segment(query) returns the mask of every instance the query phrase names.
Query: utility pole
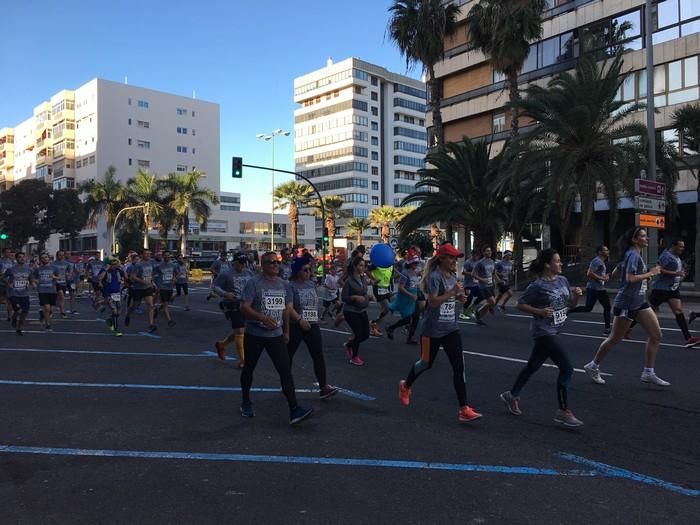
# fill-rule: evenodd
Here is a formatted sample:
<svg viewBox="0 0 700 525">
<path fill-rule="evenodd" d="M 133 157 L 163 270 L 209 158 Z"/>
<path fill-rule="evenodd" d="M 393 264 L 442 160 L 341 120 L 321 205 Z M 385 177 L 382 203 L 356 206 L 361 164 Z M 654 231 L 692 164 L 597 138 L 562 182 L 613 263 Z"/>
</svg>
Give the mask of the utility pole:
<svg viewBox="0 0 700 525">
<path fill-rule="evenodd" d="M 653 181 L 657 180 L 656 147 L 655 115 L 654 96 L 654 73 L 653 44 L 652 35 L 653 31 L 652 20 L 652 0 L 646 0 L 645 5 L 645 37 L 646 59 L 647 115 L 648 149 L 648 161 L 647 178 Z M 647 262 L 650 266 L 655 265 L 658 258 L 658 228 L 649 228 L 647 232 L 649 240 L 649 244 L 647 252 Z M 667 191 L 673 191 L 673 188 L 667 188 Z"/>
</svg>

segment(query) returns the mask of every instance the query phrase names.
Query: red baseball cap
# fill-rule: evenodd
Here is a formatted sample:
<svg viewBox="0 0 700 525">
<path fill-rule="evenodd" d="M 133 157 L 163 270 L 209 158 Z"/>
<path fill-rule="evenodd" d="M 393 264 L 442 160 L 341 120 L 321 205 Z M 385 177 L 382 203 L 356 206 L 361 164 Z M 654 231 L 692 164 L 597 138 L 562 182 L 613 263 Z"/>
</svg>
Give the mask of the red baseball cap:
<svg viewBox="0 0 700 525">
<path fill-rule="evenodd" d="M 436 255 L 438 256 L 447 255 L 457 257 L 463 257 L 465 254 L 459 251 L 450 243 L 444 243 L 437 248 Z"/>
</svg>

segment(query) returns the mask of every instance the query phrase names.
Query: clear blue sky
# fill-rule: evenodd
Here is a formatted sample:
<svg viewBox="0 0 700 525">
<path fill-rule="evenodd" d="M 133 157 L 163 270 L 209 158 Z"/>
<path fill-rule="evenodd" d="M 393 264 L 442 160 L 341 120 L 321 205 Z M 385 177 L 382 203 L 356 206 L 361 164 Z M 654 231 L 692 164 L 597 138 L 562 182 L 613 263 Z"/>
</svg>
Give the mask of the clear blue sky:
<svg viewBox="0 0 700 525">
<path fill-rule="evenodd" d="M 222 190 L 241 192 L 243 210 L 270 211 L 269 173 L 245 169 L 243 182 L 230 179 L 230 160 L 233 155 L 242 156 L 246 164 L 271 165 L 271 144 L 254 139 L 256 134 L 282 128 L 293 132 L 293 78 L 323 67 L 329 55 L 337 62 L 352 55 L 406 75 L 406 65 L 397 48 L 385 37 L 390 0 L 202 0 L 197 2 L 178 0 L 9 0 L 2 2 L 3 36 L 2 67 L 5 79 L 0 85 L 0 127 L 15 125 L 30 116 L 34 107 L 62 89 L 73 89 L 96 77 L 122 82 L 126 74 L 129 84 L 187 96 L 195 89 L 197 98 L 221 104 L 221 168 Z M 294 170 L 293 135 L 276 139 L 276 167 Z M 422 72 L 417 69 L 407 73 L 418 79 Z"/>
</svg>

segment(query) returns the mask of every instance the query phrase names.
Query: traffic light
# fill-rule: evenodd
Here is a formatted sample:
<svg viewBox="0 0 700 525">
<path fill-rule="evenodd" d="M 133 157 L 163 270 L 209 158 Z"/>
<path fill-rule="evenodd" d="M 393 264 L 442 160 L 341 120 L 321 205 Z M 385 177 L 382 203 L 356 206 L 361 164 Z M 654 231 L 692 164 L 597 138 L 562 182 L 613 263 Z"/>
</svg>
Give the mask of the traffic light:
<svg viewBox="0 0 700 525">
<path fill-rule="evenodd" d="M 326 243 L 329 241 L 329 237 L 328 228 L 324 228 L 323 231 L 323 242 Z"/>
<path fill-rule="evenodd" d="M 242 169 L 243 165 L 241 157 L 232 157 L 232 178 L 242 178 Z"/>
<path fill-rule="evenodd" d="M 0 240 L 4 241 L 5 240 L 9 239 L 9 235 L 8 234 L 4 232 L 0 232 Z"/>
</svg>

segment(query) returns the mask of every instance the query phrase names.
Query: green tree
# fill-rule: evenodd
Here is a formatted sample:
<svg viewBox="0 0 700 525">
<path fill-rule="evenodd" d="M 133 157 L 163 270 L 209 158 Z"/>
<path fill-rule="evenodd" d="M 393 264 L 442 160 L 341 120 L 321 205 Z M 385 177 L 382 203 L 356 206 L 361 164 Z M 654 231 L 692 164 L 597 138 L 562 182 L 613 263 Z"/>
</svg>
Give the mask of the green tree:
<svg viewBox="0 0 700 525">
<path fill-rule="evenodd" d="M 0 222 L 9 233 L 10 241 L 14 249 L 19 249 L 27 243 L 32 236 L 38 243 L 41 252 L 51 232 L 50 222 L 48 217 L 51 197 L 51 188 L 41 180 L 33 179 L 26 179 L 14 185 L 10 189 L 0 193 Z"/>
<path fill-rule="evenodd" d="M 398 224 L 403 237 L 420 228 L 441 221 L 462 225 L 473 232 L 477 245 L 489 244 L 493 246 L 503 232 L 508 219 L 503 203 L 503 197 L 494 194 L 490 186 L 499 170 L 501 157 L 490 158 L 490 148 L 484 141 L 473 142 L 466 136 L 461 142 L 444 144 L 443 149 L 434 151 L 428 154 L 426 161 L 431 167 L 419 170 L 421 179 L 416 185 L 416 191 L 403 200 L 402 205 L 417 205 Z"/>
<path fill-rule="evenodd" d="M 369 221 L 371 226 L 380 229 L 380 234 L 383 243 L 389 243 L 390 228 L 402 218 L 407 213 L 407 209 L 403 209 L 388 205 L 382 205 L 382 206 L 374 208 L 369 212 Z"/>
<path fill-rule="evenodd" d="M 279 185 L 275 188 L 273 193 L 276 209 L 281 209 L 288 208 L 288 215 L 290 222 L 291 230 L 292 246 L 295 247 L 299 245 L 298 238 L 299 208 L 308 202 L 309 198 L 313 195 L 314 191 L 308 184 L 295 181 L 290 181 Z"/>
<path fill-rule="evenodd" d="M 110 237 L 112 228 L 116 217 L 120 210 L 129 205 L 127 201 L 128 198 L 126 189 L 122 183 L 116 179 L 116 169 L 110 165 L 107 169 L 101 181 L 90 180 L 83 183 L 78 186 L 78 191 L 86 196 L 84 201 L 88 216 L 88 224 L 96 228 L 99 218 L 104 217 Z M 110 246 L 113 245 L 114 240 L 110 238 Z"/>
<path fill-rule="evenodd" d="M 329 252 L 332 258 L 335 254 L 335 248 L 334 244 L 336 233 L 336 221 L 343 216 L 342 209 L 344 202 L 341 197 L 332 195 L 332 196 L 323 197 L 323 203 L 325 210 L 325 227 L 328 231 L 329 241 Z M 321 210 L 319 201 L 313 202 L 314 209 L 313 214 L 317 217 L 321 217 Z"/>
<path fill-rule="evenodd" d="M 518 102 L 521 97 L 518 88 L 518 76 L 528 56 L 531 43 L 542 38 L 542 13 L 546 4 L 545 0 L 479 0 L 478 4 L 474 5 L 467 15 L 467 22 L 471 48 L 481 51 L 488 59 L 493 68 L 505 76 L 511 102 Z M 511 137 L 518 136 L 519 122 L 517 105 L 511 105 Z"/>
<path fill-rule="evenodd" d="M 354 218 L 347 222 L 346 227 L 349 234 L 356 236 L 356 241 L 357 245 L 363 244 L 363 237 L 364 231 L 371 227 L 370 221 L 364 218 Z"/>
<path fill-rule="evenodd" d="M 74 239 L 86 225 L 88 221 L 88 210 L 79 195 L 79 191 L 72 189 L 62 189 L 52 191 L 49 206 L 50 225 L 53 232 L 69 236 Z"/>
<path fill-rule="evenodd" d="M 186 253 L 187 234 L 189 225 L 189 218 L 191 213 L 199 224 L 205 226 L 208 219 L 211 214 L 211 206 L 220 203 L 216 193 L 209 189 L 200 187 L 201 179 L 206 175 L 197 169 L 184 173 L 172 173 L 165 179 L 160 182 L 160 186 L 165 195 L 163 199 L 166 210 L 170 209 L 173 216 L 173 224 L 178 226 L 180 253 Z"/>
<path fill-rule="evenodd" d="M 452 3 L 448 4 L 442 0 L 395 0 L 389 8 L 391 15 L 387 30 L 390 37 L 395 43 L 406 60 L 407 68 L 411 68 L 420 63 L 427 76 L 427 82 L 429 90 L 429 102 L 432 115 L 432 131 L 429 143 L 433 146 L 442 144 L 444 140 L 440 103 L 441 99 L 441 81 L 435 78 L 435 66 L 444 56 L 444 39 L 456 33 L 457 27 L 457 17 L 461 9 Z"/>
<path fill-rule="evenodd" d="M 155 174 L 141 168 L 137 170 L 136 176 L 128 180 L 127 185 L 127 194 L 130 201 L 141 207 L 137 213 L 142 217 L 144 225 L 144 237 L 143 248 L 148 248 L 148 232 L 156 221 L 163 208 L 162 201 L 162 183 Z"/>
</svg>

